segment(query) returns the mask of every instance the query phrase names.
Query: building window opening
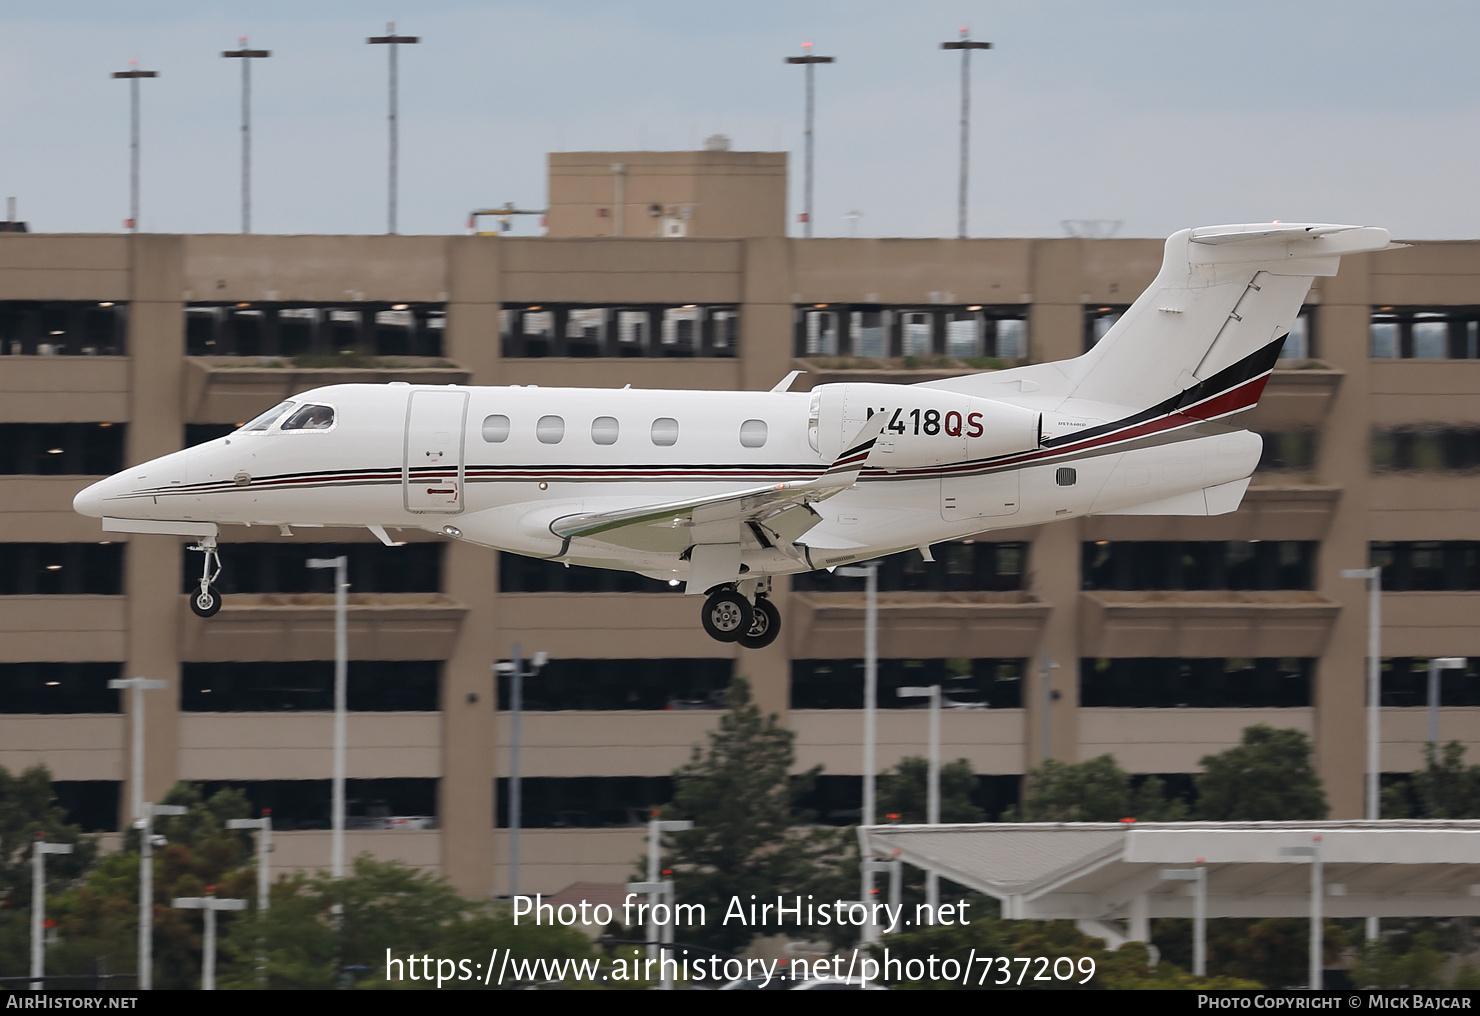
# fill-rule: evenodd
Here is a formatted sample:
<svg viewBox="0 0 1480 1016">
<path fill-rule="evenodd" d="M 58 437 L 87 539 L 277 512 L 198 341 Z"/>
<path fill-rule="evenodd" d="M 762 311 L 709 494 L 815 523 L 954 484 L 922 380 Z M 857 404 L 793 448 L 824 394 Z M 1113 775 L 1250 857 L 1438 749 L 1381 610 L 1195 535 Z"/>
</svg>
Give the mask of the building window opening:
<svg viewBox="0 0 1480 1016">
<path fill-rule="evenodd" d="M 541 670 L 539 680 L 524 682 L 524 709 L 529 711 L 690 710 L 724 710 L 725 692 L 732 677 L 733 661 L 725 659 L 553 659 Z M 511 678 L 501 675 L 498 680 L 498 708 L 505 711 L 511 707 Z"/>
<path fill-rule="evenodd" d="M 125 423 L 92 423 L 31 424 L 23 423 L 0 424 L 0 475 L 76 475 L 107 476 L 124 469 Z"/>
<path fill-rule="evenodd" d="M 1145 708 L 1295 708 L 1311 706 L 1311 683 L 1314 661 L 1308 658 L 1122 658 L 1080 660 L 1080 702 L 1083 707 Z"/>
<path fill-rule="evenodd" d="M 878 707 L 884 709 L 923 709 L 927 700 L 901 698 L 896 694 L 898 687 L 941 685 L 943 709 L 1021 709 L 1024 661 L 1020 659 L 950 659 L 882 659 L 878 661 Z M 790 709 L 864 709 L 864 661 L 860 659 L 807 659 L 791 661 Z"/>
<path fill-rule="evenodd" d="M 183 663 L 181 667 L 181 708 L 188 712 L 326 712 L 334 709 L 334 661 L 252 662 Z M 357 712 L 435 712 L 439 710 L 441 664 L 437 661 L 351 661 L 347 665 L 347 709 Z"/>
<path fill-rule="evenodd" d="M 588 777 L 525 777 L 521 779 L 521 828 L 579 828 L 638 827 L 646 824 L 654 809 L 671 802 L 673 794 L 672 778 L 665 776 L 592 776 Z M 498 778 L 495 784 L 495 814 L 497 828 L 508 828 L 508 808 L 509 790 L 507 778 Z"/>
<path fill-rule="evenodd" d="M 0 663 L 0 714 L 39 714 L 122 713 L 120 690 L 108 688 L 108 681 L 120 678 L 123 664 L 116 662 L 57 663 L 53 662 Z"/>
<path fill-rule="evenodd" d="M 32 301 L 0 300 L 0 355 L 51 356 L 74 355 L 125 356 L 128 304 L 118 301 Z"/>
</svg>

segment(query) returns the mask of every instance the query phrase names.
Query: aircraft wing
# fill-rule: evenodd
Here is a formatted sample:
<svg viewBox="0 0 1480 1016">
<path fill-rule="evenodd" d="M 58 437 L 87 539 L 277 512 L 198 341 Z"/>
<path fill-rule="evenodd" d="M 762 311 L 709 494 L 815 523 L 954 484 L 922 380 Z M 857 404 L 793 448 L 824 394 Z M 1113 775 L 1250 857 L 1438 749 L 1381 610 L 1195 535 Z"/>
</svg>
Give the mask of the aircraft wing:
<svg viewBox="0 0 1480 1016">
<path fill-rule="evenodd" d="M 551 532 L 566 540 L 593 540 L 622 548 L 647 552 L 680 553 L 694 544 L 736 544 L 748 535 L 763 546 L 769 544 L 792 554 L 791 544 L 821 519 L 808 505 L 836 495 L 854 484 L 870 456 L 887 419 L 886 414 L 875 414 L 861 429 L 847 449 L 820 476 L 812 480 L 768 485 L 708 496 L 562 517 L 549 524 Z"/>
</svg>

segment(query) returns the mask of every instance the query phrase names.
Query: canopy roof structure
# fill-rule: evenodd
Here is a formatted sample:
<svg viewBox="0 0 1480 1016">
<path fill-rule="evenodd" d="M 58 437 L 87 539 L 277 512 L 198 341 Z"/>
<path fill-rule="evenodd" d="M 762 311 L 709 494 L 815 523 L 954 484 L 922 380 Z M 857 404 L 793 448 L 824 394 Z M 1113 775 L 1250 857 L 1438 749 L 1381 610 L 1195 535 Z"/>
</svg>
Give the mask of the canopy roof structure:
<svg viewBox="0 0 1480 1016">
<path fill-rule="evenodd" d="M 1206 868 L 1207 917 L 1302 917 L 1311 913 L 1311 862 L 1321 863 L 1326 917 L 1480 916 L 1480 821 L 1422 821 L 1010 823 L 865 827 L 859 831 L 864 855 L 893 859 L 931 871 L 1000 900 L 1005 919 L 1075 919 L 1086 932 L 1108 938 L 1112 947 L 1125 940 L 1147 940 L 1147 921 L 1153 917 L 1192 917 L 1193 899 L 1187 883 L 1162 877 L 1170 866 Z M 1130 922 L 1128 935 L 1106 922 L 1124 918 Z M 1292 848 L 1316 848 L 1296 857 L 1281 852 Z"/>
</svg>

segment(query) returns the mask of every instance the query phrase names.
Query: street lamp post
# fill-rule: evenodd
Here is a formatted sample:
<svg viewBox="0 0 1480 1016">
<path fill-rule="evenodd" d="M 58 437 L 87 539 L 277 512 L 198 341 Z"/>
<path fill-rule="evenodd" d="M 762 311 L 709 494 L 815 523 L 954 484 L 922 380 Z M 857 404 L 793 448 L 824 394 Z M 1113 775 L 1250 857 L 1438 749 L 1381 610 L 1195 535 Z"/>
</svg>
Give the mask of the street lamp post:
<svg viewBox="0 0 1480 1016">
<path fill-rule="evenodd" d="M 870 827 L 875 824 L 876 798 L 876 772 L 877 646 L 877 583 L 878 561 L 870 561 L 858 566 L 838 568 L 836 573 L 845 577 L 862 577 L 866 579 L 865 632 L 865 668 L 863 754 L 863 826 Z M 873 872 L 865 858 L 861 866 L 861 899 L 871 903 L 873 898 Z M 864 930 L 867 941 L 876 941 L 877 935 L 871 923 Z"/>
<path fill-rule="evenodd" d="M 259 831 L 257 839 L 257 853 L 258 869 L 257 873 L 258 893 L 257 905 L 259 921 L 268 909 L 270 904 L 270 894 L 269 855 L 272 850 L 271 838 L 272 830 L 272 822 L 270 810 L 264 809 L 261 817 L 257 819 L 229 819 L 226 828 L 233 830 L 246 830 L 255 829 Z M 258 966 L 259 979 L 266 983 L 265 955 L 259 950 Z"/>
<path fill-rule="evenodd" d="M 691 820 L 660 820 L 655 809 L 651 814 L 648 828 L 647 873 L 647 883 L 654 885 L 660 884 L 660 855 L 662 833 L 693 830 L 694 824 Z M 659 929 L 653 909 L 660 900 L 658 893 L 649 892 L 648 959 L 660 959 L 659 942 L 672 942 L 672 921 Z M 661 883 L 667 887 L 668 903 L 672 906 L 672 881 L 668 880 Z M 665 976 L 665 987 L 671 987 L 671 980 Z"/>
<path fill-rule="evenodd" d="M 251 233 L 250 215 L 250 66 L 253 59 L 270 57 L 271 51 L 248 49 L 246 35 L 239 38 L 241 48 L 234 51 L 222 51 L 222 58 L 241 58 L 242 74 L 242 234 Z"/>
<path fill-rule="evenodd" d="M 1313 847 L 1284 847 L 1279 850 L 1280 855 L 1286 857 L 1308 857 L 1311 867 L 1309 965 L 1309 986 L 1311 990 L 1321 990 L 1323 978 L 1323 868 L 1321 852 L 1321 837 L 1317 834 L 1313 839 Z"/>
<path fill-rule="evenodd" d="M 143 691 L 148 690 L 161 690 L 168 687 L 168 681 L 135 677 L 126 679 L 110 679 L 107 685 L 110 690 L 127 690 L 131 691 L 129 708 L 132 729 L 131 758 L 131 807 L 132 819 L 136 822 L 144 816 L 144 774 L 145 716 Z"/>
<path fill-rule="evenodd" d="M 520 835 L 522 827 L 522 786 L 520 770 L 520 760 L 522 741 L 521 723 L 524 678 L 537 676 L 548 661 L 548 655 L 542 651 L 535 654 L 530 669 L 525 670 L 521 644 L 513 645 L 512 661 L 495 664 L 495 674 L 511 676 L 511 753 L 509 787 L 509 829 L 510 887 L 509 894 L 511 901 L 519 894 Z"/>
<path fill-rule="evenodd" d="M 74 846 L 70 843 L 46 843 L 43 833 L 39 833 L 32 850 L 33 885 L 31 911 L 31 943 L 30 974 L 33 979 L 30 984 L 31 990 L 42 990 L 44 986 L 45 920 L 45 857 L 49 854 L 73 854 Z"/>
<path fill-rule="evenodd" d="M 1342 578 L 1366 580 L 1368 587 L 1368 635 L 1366 683 L 1367 715 L 1367 741 L 1365 817 L 1370 820 L 1380 820 L 1380 719 L 1381 697 L 1380 679 L 1381 595 L 1381 567 L 1371 567 L 1360 569 L 1344 569 L 1341 573 Z M 1370 942 L 1376 942 L 1380 933 L 1380 918 L 1370 915 L 1365 921 L 1365 939 Z"/>
<path fill-rule="evenodd" d="M 204 911 L 204 934 L 202 968 L 202 990 L 215 990 L 216 930 L 216 913 L 223 910 L 236 911 L 246 909 L 245 899 L 207 897 L 196 897 L 174 898 L 172 907 L 182 909 L 199 909 Z"/>
<path fill-rule="evenodd" d="M 1437 758 L 1439 723 L 1440 687 L 1440 671 L 1445 670 L 1464 670 L 1468 662 L 1466 658 L 1430 658 L 1428 665 L 1427 700 L 1428 704 L 1428 742 L 1432 745 Z"/>
<path fill-rule="evenodd" d="M 805 238 L 812 238 L 813 208 L 814 82 L 814 65 L 834 63 L 836 58 L 813 55 L 811 51 L 812 43 L 803 43 L 804 55 L 785 58 L 786 63 L 805 65 L 805 169 L 803 225 Z"/>
<path fill-rule="evenodd" d="M 152 990 L 153 868 L 154 818 L 185 815 L 187 807 L 172 805 L 158 805 L 146 802 L 141 805 L 141 817 L 134 822 L 140 838 L 139 918 L 138 943 L 138 989 Z"/>
<path fill-rule="evenodd" d="M 1194 934 L 1193 953 L 1193 975 L 1199 977 L 1206 976 L 1206 897 L 1207 891 L 1206 868 L 1200 866 L 1196 868 L 1186 869 L 1162 869 L 1159 874 L 1162 881 L 1189 881 L 1193 883 L 1194 914 L 1193 921 Z"/>
<path fill-rule="evenodd" d="M 347 695 L 347 557 L 342 555 L 334 558 L 313 558 L 306 562 L 309 569 L 335 569 L 335 709 L 333 735 L 332 819 L 331 867 L 333 878 L 338 879 L 344 876 L 345 770 Z"/>
<path fill-rule="evenodd" d="M 385 36 L 367 38 L 367 43 L 389 45 L 389 112 L 388 116 L 389 134 L 388 219 L 388 234 L 395 234 L 397 230 L 398 119 L 398 46 L 405 44 L 416 44 L 420 42 L 419 37 L 396 35 L 394 22 L 389 22 Z"/>
<path fill-rule="evenodd" d="M 1381 586 L 1381 568 L 1374 567 L 1362 569 L 1346 569 L 1341 572 L 1342 578 L 1367 580 L 1368 584 L 1368 608 L 1367 697 L 1368 715 L 1367 731 L 1366 818 L 1373 820 L 1380 818 L 1379 801 L 1380 755 L 1380 644 L 1381 622 L 1380 608 Z"/>
<path fill-rule="evenodd" d="M 139 79 L 159 77 L 158 72 L 137 70 L 137 60 L 129 60 L 130 70 L 121 72 L 113 72 L 112 77 L 116 79 L 127 79 L 130 83 L 131 105 L 131 133 L 130 156 L 131 175 L 130 192 L 130 216 L 126 224 L 131 232 L 138 232 L 139 210 L 140 92 L 139 94 Z"/>
<path fill-rule="evenodd" d="M 940 824 L 940 732 L 941 686 L 937 684 L 927 687 L 902 687 L 897 690 L 897 696 L 904 698 L 929 698 L 928 766 L 927 787 L 927 823 L 933 825 Z M 926 900 L 930 923 L 934 924 L 939 903 L 939 876 L 933 868 L 926 873 Z"/>
<path fill-rule="evenodd" d="M 969 138 L 969 115 L 970 101 L 969 68 L 970 52 L 975 49 L 991 49 L 993 43 L 969 40 L 969 28 L 963 26 L 960 30 L 960 40 L 940 43 L 942 50 L 960 50 L 962 55 L 961 74 L 960 156 L 959 165 L 958 234 L 961 239 L 967 237 L 967 213 Z"/>
<path fill-rule="evenodd" d="M 1052 687 L 1052 671 L 1059 668 L 1059 664 L 1054 661 L 1051 654 L 1045 653 L 1042 658 L 1041 667 L 1041 694 L 1042 698 L 1041 743 L 1040 756 L 1044 763 L 1051 757 L 1052 719 L 1052 705 L 1055 696 Z"/>
</svg>

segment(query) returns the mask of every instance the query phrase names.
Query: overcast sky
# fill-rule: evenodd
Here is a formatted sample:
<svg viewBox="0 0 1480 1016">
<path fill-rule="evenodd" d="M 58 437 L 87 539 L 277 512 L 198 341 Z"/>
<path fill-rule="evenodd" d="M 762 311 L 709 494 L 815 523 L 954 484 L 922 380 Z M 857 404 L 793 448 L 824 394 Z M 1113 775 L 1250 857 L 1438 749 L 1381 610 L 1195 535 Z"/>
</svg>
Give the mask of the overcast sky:
<svg viewBox="0 0 1480 1016">
<path fill-rule="evenodd" d="M 971 235 L 1063 236 L 1062 219 L 1122 220 L 1119 236 L 1160 236 L 1186 225 L 1277 219 L 1383 225 L 1402 238 L 1443 239 L 1480 237 L 1480 104 L 1477 100 L 1480 5 L 1472 2 L 1327 0 L 1023 0 L 1013 3 L 966 0 L 749 0 L 745 4 L 704 0 L 420 0 L 403 8 L 345 0 L 0 2 L 0 196 L 17 196 L 21 217 L 41 232 L 119 231 L 128 209 L 128 84 L 108 77 L 133 59 L 162 76 L 140 83 L 143 95 L 142 228 L 160 232 L 236 232 L 240 227 L 240 62 L 219 57 L 244 34 L 273 57 L 253 63 L 254 229 L 264 233 L 374 233 L 386 229 L 387 47 L 365 45 L 391 19 L 422 43 L 401 49 L 401 233 L 460 233 L 470 208 L 512 201 L 527 208 L 545 202 L 545 154 L 552 150 L 694 149 L 711 132 L 731 135 L 735 149 L 792 152 L 791 226 L 800 207 L 803 70 L 782 63 L 806 41 L 838 63 L 817 68 L 816 235 L 849 235 L 851 210 L 859 236 L 955 235 L 960 55 L 938 49 L 964 25 L 997 47 L 972 59 Z"/>
</svg>

